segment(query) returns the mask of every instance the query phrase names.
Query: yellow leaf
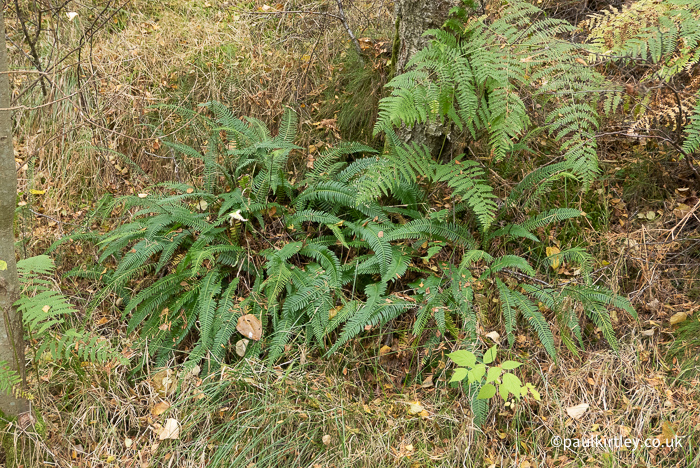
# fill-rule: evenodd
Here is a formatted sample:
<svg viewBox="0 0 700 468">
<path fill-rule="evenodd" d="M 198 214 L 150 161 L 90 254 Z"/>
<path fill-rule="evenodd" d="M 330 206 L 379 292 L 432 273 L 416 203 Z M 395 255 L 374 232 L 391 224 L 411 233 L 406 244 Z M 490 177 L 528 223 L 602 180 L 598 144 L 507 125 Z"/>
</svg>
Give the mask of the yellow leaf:
<svg viewBox="0 0 700 468">
<path fill-rule="evenodd" d="M 551 257 L 560 253 L 560 249 L 554 246 L 550 246 L 552 247 L 547 247 L 546 250 L 547 257 Z M 559 267 L 561 263 L 559 257 L 552 259 L 552 263 L 551 266 L 553 270 L 557 270 Z"/>
<path fill-rule="evenodd" d="M 343 306 L 341 305 L 329 310 L 329 320 L 334 318 L 341 309 L 342 311 Z"/>
<path fill-rule="evenodd" d="M 425 409 L 418 400 L 414 402 L 409 404 L 408 414 L 411 415 L 417 415 L 426 410 Z"/>
<path fill-rule="evenodd" d="M 46 305 L 42 307 L 42 311 L 46 313 L 48 313 L 51 307 L 48 305 Z"/>
<path fill-rule="evenodd" d="M 671 444 L 674 439 L 677 435 L 672 425 L 667 421 L 662 422 L 662 433 L 655 438 L 662 444 Z"/>
<path fill-rule="evenodd" d="M 380 348 L 380 356 L 382 356 L 390 352 L 391 352 L 391 347 L 385 345 Z"/>
<path fill-rule="evenodd" d="M 678 312 L 671 317 L 670 320 L 671 325 L 675 325 L 681 323 L 687 319 L 687 313 L 683 312 Z"/>
<path fill-rule="evenodd" d="M 45 194 L 46 190 L 42 190 L 30 189 L 30 193 L 34 195 L 41 195 Z"/>
</svg>

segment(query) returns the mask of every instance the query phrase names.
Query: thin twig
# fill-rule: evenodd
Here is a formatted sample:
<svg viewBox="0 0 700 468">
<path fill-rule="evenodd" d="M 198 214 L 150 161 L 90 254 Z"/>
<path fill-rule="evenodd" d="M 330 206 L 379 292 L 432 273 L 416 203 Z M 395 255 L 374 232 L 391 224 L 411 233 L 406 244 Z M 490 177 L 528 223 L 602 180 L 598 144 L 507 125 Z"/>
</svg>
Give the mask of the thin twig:
<svg viewBox="0 0 700 468">
<path fill-rule="evenodd" d="M 346 30 L 347 33 L 356 50 L 357 53 L 360 60 L 364 65 L 365 62 L 364 57 L 359 42 L 353 33 L 347 22 L 343 9 L 342 4 L 342 0 L 336 0 L 337 2 L 340 20 Z"/>
</svg>

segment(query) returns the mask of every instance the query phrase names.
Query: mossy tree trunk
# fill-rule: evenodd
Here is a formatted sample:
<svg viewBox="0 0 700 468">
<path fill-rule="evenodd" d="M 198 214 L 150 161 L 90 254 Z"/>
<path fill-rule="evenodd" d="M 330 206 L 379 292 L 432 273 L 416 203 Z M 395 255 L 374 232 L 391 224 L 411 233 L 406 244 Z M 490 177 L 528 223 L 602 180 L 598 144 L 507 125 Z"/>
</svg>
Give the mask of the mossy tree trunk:
<svg viewBox="0 0 700 468">
<path fill-rule="evenodd" d="M 14 219 L 17 191 L 17 181 L 14 154 L 10 105 L 11 97 L 9 85 L 4 16 L 0 9 L 0 36 L 2 40 L 0 47 L 0 261 L 5 262 L 0 264 L 0 309 L 2 316 L 0 323 L 0 362 L 5 361 L 9 367 L 17 371 L 22 378 L 22 386 L 25 378 L 23 328 L 20 314 L 13 305 L 19 294 L 19 283 L 17 274 L 14 244 Z M 9 393 L 0 395 L 0 410 L 6 417 L 17 417 L 30 411 L 28 400 Z"/>
<path fill-rule="evenodd" d="M 395 4 L 396 34 L 393 50 L 393 69 L 396 75 L 406 71 L 406 65 L 413 55 L 430 43 L 430 38 L 422 35 L 428 29 L 439 29 L 448 18 L 449 10 L 460 2 L 454 0 L 396 0 Z M 437 124 L 430 124 L 426 125 L 417 125 L 412 129 L 401 128 L 397 134 L 405 141 L 410 141 L 427 145 L 434 157 L 446 156 L 450 149 L 449 140 L 449 129 Z"/>
</svg>

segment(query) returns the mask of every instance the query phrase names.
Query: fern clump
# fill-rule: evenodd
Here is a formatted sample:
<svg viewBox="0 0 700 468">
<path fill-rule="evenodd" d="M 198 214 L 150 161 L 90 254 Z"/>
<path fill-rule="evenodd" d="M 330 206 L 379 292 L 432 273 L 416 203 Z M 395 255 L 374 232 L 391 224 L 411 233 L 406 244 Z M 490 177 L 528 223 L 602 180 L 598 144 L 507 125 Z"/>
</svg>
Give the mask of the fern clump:
<svg viewBox="0 0 700 468">
<path fill-rule="evenodd" d="M 401 142 L 391 128 L 384 129 L 389 151 L 383 154 L 357 143 L 344 143 L 326 151 L 303 176 L 288 178 L 297 116 L 288 109 L 276 137 L 256 119 L 238 120 L 221 104 L 210 103 L 209 137 L 205 153 L 178 142 L 167 143 L 191 158 L 199 158 L 203 172 L 195 184 L 161 184 L 140 195 L 104 199 L 93 215 L 102 218 L 116 212 L 129 213 L 130 220 L 106 233 L 77 232 L 71 238 L 88 240 L 100 247 L 98 262 L 92 269 L 73 272 L 104 282 L 91 307 L 109 298 L 122 305 L 129 332 L 139 331 L 161 364 L 177 350 L 187 350 L 186 361 L 192 366 L 206 359 L 211 370 L 231 357 L 229 344 L 240 339 L 236 331 L 239 317 L 254 315 L 263 331 L 261 340 L 245 347 L 247 356 L 263 353 L 273 363 L 300 336 L 327 354 L 337 350 L 368 328 L 384 324 L 406 313 L 416 314 L 412 333 L 420 337 L 432 326 L 439 331 L 432 340 L 463 336 L 476 340 L 479 322 L 502 316 L 510 343 L 521 320 L 537 334 L 551 357 L 557 352 L 549 321 L 553 316 L 583 344 L 575 308 L 578 303 L 615 346 L 607 309 L 618 306 L 634 313 L 626 300 L 590 283 L 591 258 L 579 248 L 561 252 L 559 262 L 580 263 L 581 281 L 558 286 L 539 280 L 553 260 L 535 255 L 539 231 L 552 224 L 582 216 L 581 211 L 570 208 L 555 209 L 514 222 L 513 213 L 527 206 L 526 200 L 570 172 L 566 162 L 553 169 L 545 167 L 524 178 L 505 203 L 499 203 L 481 165 L 460 156 L 449 162 L 434 161 L 425 146 Z M 435 190 L 452 201 L 447 209 L 435 199 Z M 483 296 L 496 306 L 483 307 Z"/>
</svg>

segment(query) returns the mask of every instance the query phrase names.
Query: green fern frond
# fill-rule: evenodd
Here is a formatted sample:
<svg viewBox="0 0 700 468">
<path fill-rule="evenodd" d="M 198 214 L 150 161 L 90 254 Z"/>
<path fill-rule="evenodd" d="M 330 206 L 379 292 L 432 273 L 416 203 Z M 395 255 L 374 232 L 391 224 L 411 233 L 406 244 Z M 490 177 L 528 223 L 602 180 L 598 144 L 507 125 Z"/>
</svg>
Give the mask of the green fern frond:
<svg viewBox="0 0 700 468">
<path fill-rule="evenodd" d="M 357 312 L 353 314 L 345 325 L 341 334 L 337 340 L 326 354 L 330 354 L 334 352 L 341 346 L 361 333 L 367 325 L 374 326 L 381 323 L 383 324 L 395 318 L 413 306 L 410 303 L 395 296 L 383 296 L 386 287 L 384 283 L 374 283 L 369 285 L 365 289 L 367 300 Z"/>
<path fill-rule="evenodd" d="M 297 113 L 289 107 L 286 107 L 281 120 L 278 132 L 277 138 L 288 144 L 293 144 L 297 134 L 298 118 Z"/>
<path fill-rule="evenodd" d="M 540 227 L 544 227 L 550 224 L 560 222 L 564 220 L 579 217 L 585 215 L 579 210 L 568 208 L 555 208 L 528 219 L 520 224 L 521 227 L 530 232 L 531 232 Z"/>
<path fill-rule="evenodd" d="M 517 318 L 516 301 L 514 297 L 514 292 L 504 283 L 498 278 L 495 279 L 502 312 L 505 320 L 505 326 L 508 342 L 512 347 L 515 338 L 514 333 L 516 326 Z"/>
<path fill-rule="evenodd" d="M 556 350 L 554 344 L 554 338 L 550 328 L 546 320 L 536 306 L 528 297 L 517 291 L 511 290 L 511 297 L 514 301 L 514 305 L 519 309 L 528 325 L 537 333 L 540 341 L 551 358 L 556 360 Z"/>
</svg>

